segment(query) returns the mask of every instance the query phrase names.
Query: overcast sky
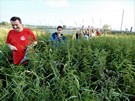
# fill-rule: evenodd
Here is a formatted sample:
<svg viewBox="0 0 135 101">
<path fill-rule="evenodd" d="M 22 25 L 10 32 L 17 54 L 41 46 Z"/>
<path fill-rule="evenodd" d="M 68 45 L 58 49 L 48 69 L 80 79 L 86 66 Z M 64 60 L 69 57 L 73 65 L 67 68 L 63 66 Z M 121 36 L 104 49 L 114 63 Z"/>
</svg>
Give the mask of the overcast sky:
<svg viewBox="0 0 135 101">
<path fill-rule="evenodd" d="M 9 22 L 9 21 L 12 16 L 19 16 L 24 24 L 28 24 L 45 25 L 53 25 L 57 26 L 58 25 L 77 26 L 82 26 L 80 25 L 88 26 L 88 25 L 96 27 L 101 27 L 105 24 L 111 25 L 112 29 L 119 30 L 121 26 L 122 14 L 124 9 L 123 22 L 123 24 L 122 29 L 125 30 L 126 28 L 130 30 L 131 26 L 135 31 L 135 0 L 0 0 L 0 22 L 5 21 Z"/>
</svg>

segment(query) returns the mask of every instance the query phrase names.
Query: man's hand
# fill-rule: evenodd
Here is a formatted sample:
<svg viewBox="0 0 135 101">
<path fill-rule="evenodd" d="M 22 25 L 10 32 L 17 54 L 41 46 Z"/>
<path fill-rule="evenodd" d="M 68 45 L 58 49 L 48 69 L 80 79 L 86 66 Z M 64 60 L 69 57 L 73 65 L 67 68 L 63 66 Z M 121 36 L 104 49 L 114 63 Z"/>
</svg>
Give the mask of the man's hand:
<svg viewBox="0 0 135 101">
<path fill-rule="evenodd" d="M 35 46 L 37 43 L 37 41 L 34 41 L 33 43 L 27 46 L 27 48 L 31 48 Z"/>
<path fill-rule="evenodd" d="M 18 49 L 14 46 L 10 44 L 8 44 L 9 48 L 13 51 Z"/>
<path fill-rule="evenodd" d="M 34 41 L 33 43 L 27 46 L 25 51 L 32 49 L 37 43 L 37 41 Z"/>
</svg>

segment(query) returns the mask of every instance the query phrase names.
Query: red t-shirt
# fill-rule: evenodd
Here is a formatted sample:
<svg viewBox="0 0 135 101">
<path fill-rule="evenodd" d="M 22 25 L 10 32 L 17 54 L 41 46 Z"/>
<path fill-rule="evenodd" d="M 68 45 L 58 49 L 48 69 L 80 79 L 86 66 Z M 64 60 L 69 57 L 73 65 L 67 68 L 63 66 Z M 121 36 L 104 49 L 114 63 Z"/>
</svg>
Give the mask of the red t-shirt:
<svg viewBox="0 0 135 101">
<path fill-rule="evenodd" d="M 99 36 L 101 33 L 98 31 L 96 31 L 96 35 Z"/>
<path fill-rule="evenodd" d="M 37 40 L 34 34 L 30 29 L 26 28 L 24 28 L 21 32 L 17 32 L 14 30 L 10 30 L 7 37 L 6 42 L 8 44 L 10 44 L 16 47 L 17 49 L 17 51 L 13 51 L 13 63 L 18 65 L 18 63 L 19 65 L 21 61 L 24 57 L 25 53 L 25 48 L 34 41 L 38 41 Z"/>
</svg>

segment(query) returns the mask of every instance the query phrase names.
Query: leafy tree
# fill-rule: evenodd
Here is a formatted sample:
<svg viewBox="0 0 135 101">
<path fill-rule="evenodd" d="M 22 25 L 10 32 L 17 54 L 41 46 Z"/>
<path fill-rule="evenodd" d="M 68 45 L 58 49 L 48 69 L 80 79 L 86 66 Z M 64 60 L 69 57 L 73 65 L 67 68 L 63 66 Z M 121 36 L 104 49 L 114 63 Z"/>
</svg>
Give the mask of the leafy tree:
<svg viewBox="0 0 135 101">
<path fill-rule="evenodd" d="M 107 24 L 103 25 L 103 29 L 102 27 L 104 34 L 105 34 L 109 33 L 111 30 L 111 26 Z"/>
<path fill-rule="evenodd" d="M 5 27 L 10 27 L 11 26 L 10 23 L 6 22 L 7 21 L 2 21 L 0 24 L 0 26 Z"/>
<path fill-rule="evenodd" d="M 66 29 L 66 25 L 63 25 L 63 29 Z"/>
</svg>

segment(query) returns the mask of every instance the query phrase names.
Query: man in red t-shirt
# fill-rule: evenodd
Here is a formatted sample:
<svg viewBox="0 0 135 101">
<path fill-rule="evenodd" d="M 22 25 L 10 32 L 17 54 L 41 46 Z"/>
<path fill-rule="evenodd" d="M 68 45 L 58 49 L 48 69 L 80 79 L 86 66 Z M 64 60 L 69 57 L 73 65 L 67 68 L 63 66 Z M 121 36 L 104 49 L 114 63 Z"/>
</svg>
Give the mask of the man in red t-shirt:
<svg viewBox="0 0 135 101">
<path fill-rule="evenodd" d="M 16 66 L 17 65 L 21 64 L 21 62 L 25 56 L 25 52 L 26 48 L 30 45 L 35 45 L 37 44 L 37 40 L 34 34 L 31 30 L 27 28 L 23 28 L 23 26 L 20 18 L 18 17 L 12 17 L 10 20 L 11 24 L 13 28 L 13 29 L 8 32 L 8 36 L 7 37 L 6 42 L 11 50 L 12 50 L 13 56 L 13 62 Z"/>
</svg>

